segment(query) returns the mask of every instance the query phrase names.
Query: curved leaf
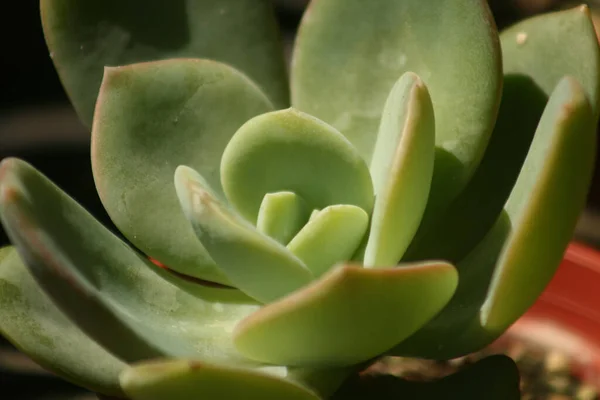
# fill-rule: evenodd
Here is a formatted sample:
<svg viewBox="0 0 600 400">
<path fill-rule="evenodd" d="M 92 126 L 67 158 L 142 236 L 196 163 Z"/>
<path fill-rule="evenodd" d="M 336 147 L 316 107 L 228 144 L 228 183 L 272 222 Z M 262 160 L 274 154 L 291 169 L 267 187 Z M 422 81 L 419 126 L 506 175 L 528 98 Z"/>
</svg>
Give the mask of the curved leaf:
<svg viewBox="0 0 600 400">
<path fill-rule="evenodd" d="M 392 354 L 415 355 L 430 358 L 453 358 L 481 349 L 497 338 L 533 304 L 551 279 L 571 238 L 580 212 L 584 206 L 593 168 L 596 142 L 594 116 L 582 87 L 572 77 L 561 80 L 548 102 L 520 174 L 501 215 L 493 228 L 471 253 L 457 265 L 460 276 L 460 283 L 455 295 L 446 308 L 434 319 L 411 338 L 394 349 Z"/>
<path fill-rule="evenodd" d="M 493 127 L 499 103 L 502 80 L 501 58 L 496 28 L 485 0 L 430 0 L 425 7 L 422 0 L 382 0 L 366 2 L 362 0 L 329 0 L 312 2 L 301 23 L 296 44 L 292 66 L 292 105 L 332 125 L 349 138 L 367 162 L 372 160 L 379 122 L 386 99 L 394 84 L 404 72 L 413 71 L 421 77 L 430 91 L 434 109 L 437 152 L 432 190 L 431 210 L 436 210 L 454 197 L 467 182 L 481 159 Z"/>
<path fill-rule="evenodd" d="M 440 218 L 420 228 L 404 259 L 410 261 L 431 257 L 457 262 L 477 244 L 494 223 L 513 187 L 540 117 L 547 98 L 563 75 L 571 75 L 582 84 L 594 109 L 598 109 L 598 100 L 600 96 L 600 64 L 597 40 L 586 7 L 582 6 L 572 10 L 538 16 L 517 24 L 501 34 L 505 75 L 503 98 L 497 123 L 484 157 L 476 173 L 465 189 L 453 202 Z"/>
<path fill-rule="evenodd" d="M 399 261 L 412 239 L 421 221 L 429 194 L 434 165 L 434 155 L 435 133 L 433 109 L 427 89 L 419 77 L 412 73 L 405 73 L 393 88 L 385 105 L 370 170 L 373 179 L 376 199 L 372 218 L 368 243 L 365 252 L 364 264 L 368 267 L 394 265 Z"/>
<path fill-rule="evenodd" d="M 286 107 L 288 103 L 288 87 L 282 49 L 276 22 L 270 2 L 263 0 L 226 0 L 212 1 L 178 0 L 166 2 L 159 0 L 129 0 L 125 2 L 118 0 L 41 0 L 40 4 L 45 37 L 49 50 L 63 84 L 82 120 L 90 127 L 105 66 L 121 66 L 141 62 L 175 58 L 207 58 L 229 64 L 243 72 L 257 82 L 274 103 L 281 107 Z"/>
<path fill-rule="evenodd" d="M 192 166 L 202 173 L 220 194 L 219 164 L 224 149 L 234 132 L 246 121 L 256 115 L 270 110 L 271 106 L 259 89 L 240 73 L 225 65 L 205 60 L 170 60 L 108 69 L 101 89 L 92 135 L 92 164 L 94 176 L 101 200 L 116 226 L 140 250 L 177 272 L 221 283 L 228 283 L 196 238 L 180 207 L 173 185 L 173 175 L 177 166 L 183 164 Z"/>
<path fill-rule="evenodd" d="M 368 227 L 369 217 L 360 207 L 346 205 L 333 205 L 323 209 L 303 227 L 287 246 L 291 253 L 297 256 L 317 278 L 326 272 L 336 264 L 350 260 L 364 237 Z"/>
<path fill-rule="evenodd" d="M 249 358 L 265 362 L 288 365 L 324 366 L 331 365 L 351 365 L 377 356 L 413 333 L 435 315 L 450 300 L 458 282 L 457 271 L 450 265 L 440 261 L 397 268 L 385 269 L 366 269 L 354 266 L 344 265 L 333 270 L 311 285 L 276 302 L 265 306 L 238 324 L 234 332 L 234 342 L 237 349 Z"/>
<path fill-rule="evenodd" d="M 481 323 L 488 331 L 501 332 L 506 329 L 530 307 L 551 280 L 573 234 L 577 220 L 584 207 L 594 167 L 596 137 L 594 116 L 586 97 L 584 87 L 572 78 L 564 78 L 558 84 L 544 113 L 532 145 L 533 151 L 528 155 L 523 167 L 524 174 L 520 175 L 505 207 L 513 225 L 513 231 L 506 243 L 495 270 L 486 300 L 481 311 Z"/>
<path fill-rule="evenodd" d="M 197 358 L 205 360 L 243 360 L 232 346 L 230 333 L 239 319 L 258 309 L 257 305 L 237 290 L 214 288 L 197 285 L 193 295 L 173 284 L 177 277 L 162 278 L 168 273 L 136 253 L 105 228 L 73 200 L 25 162 L 14 159 L 5 159 L 0 166 L 0 214 L 4 227 L 35 279 L 64 313 L 83 331 L 113 354 L 128 362 L 162 356 Z"/>
<path fill-rule="evenodd" d="M 230 280 L 242 291 L 261 302 L 270 302 L 307 284 L 312 280 L 312 274 L 302 262 L 277 241 L 260 233 L 250 224 L 220 202 L 203 177 L 189 167 L 179 166 L 175 174 L 175 185 L 182 207 L 199 239 Z"/>
<path fill-rule="evenodd" d="M 254 223 L 263 197 L 267 193 L 285 190 L 294 192 L 305 200 L 310 208 L 320 208 L 336 204 L 346 204 L 358 206 L 370 214 L 373 203 L 373 191 L 368 167 L 345 137 L 328 125 L 311 116 L 292 109 L 287 109 L 262 115 L 250 120 L 236 132 L 224 152 L 221 164 L 221 181 L 227 198 L 245 218 Z"/>
<path fill-rule="evenodd" d="M 291 240 L 307 221 L 309 217 L 309 210 L 304 200 L 294 192 L 280 192 L 268 193 L 264 196 L 259 210 L 256 227 L 259 232 L 271 237 L 285 245 Z"/>
<path fill-rule="evenodd" d="M 563 77 L 568 75 L 573 77 L 580 82 L 586 93 L 597 118 L 600 108 L 600 52 L 598 41 L 588 7 L 583 5 L 574 9 L 541 15 L 523 21 L 503 31 L 500 36 L 502 45 L 504 72 L 508 74 L 516 74 L 528 76 L 548 95 L 552 93 L 556 86 Z"/>
<path fill-rule="evenodd" d="M 475 174 L 464 189 L 444 212 L 441 216 L 430 223 L 421 225 L 404 256 L 402 261 L 415 261 L 429 258 L 442 259 L 457 263 L 468 254 L 482 239 L 495 223 L 515 183 L 528 151 L 539 121 L 547 101 L 547 95 L 528 77 L 517 75 L 506 75 L 504 79 L 503 96 L 498 118 L 494 131 L 484 156 Z"/>
<path fill-rule="evenodd" d="M 134 400 L 218 399 L 239 400 L 278 400 L 282 399 L 299 400 L 318 400 L 319 396 L 309 389 L 289 380 L 259 371 L 228 366 L 222 366 L 183 360 L 165 360 L 136 365 L 124 371 L 121 377 L 122 386 L 128 395 Z"/>
<path fill-rule="evenodd" d="M 65 379 L 90 390 L 116 396 L 123 395 L 118 378 L 121 371 L 126 367 L 125 363 L 109 353 L 83 332 L 58 309 L 35 281 L 13 247 L 0 249 L 0 277 L 0 333 L 17 347 L 40 365 Z"/>
</svg>

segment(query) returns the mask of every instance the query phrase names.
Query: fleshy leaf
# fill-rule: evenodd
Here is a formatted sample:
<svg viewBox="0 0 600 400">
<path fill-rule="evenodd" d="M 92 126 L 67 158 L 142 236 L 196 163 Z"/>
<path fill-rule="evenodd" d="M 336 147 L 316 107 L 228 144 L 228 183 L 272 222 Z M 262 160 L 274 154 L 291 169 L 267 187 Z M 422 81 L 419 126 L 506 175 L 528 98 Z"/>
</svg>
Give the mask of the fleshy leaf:
<svg viewBox="0 0 600 400">
<path fill-rule="evenodd" d="M 452 199 L 464 186 L 475 170 L 483 154 L 492 130 L 500 100 L 502 79 L 501 58 L 497 32 L 487 2 L 467 0 L 430 0 L 425 7 L 422 0 L 385 0 L 374 2 L 359 0 L 312 1 L 301 22 L 294 52 L 291 72 L 292 105 L 332 125 L 348 138 L 368 163 L 373 158 L 378 126 L 386 99 L 394 84 L 403 73 L 412 71 L 421 77 L 429 90 L 434 108 L 437 149 L 431 199 L 436 202 L 427 206 L 432 213 Z"/>
<path fill-rule="evenodd" d="M 571 76 L 580 82 L 586 93 L 596 116 L 600 111 L 600 52 L 598 41 L 588 7 L 583 5 L 573 9 L 540 15 L 523 21 L 503 31 L 500 37 L 502 46 L 504 72 L 508 74 L 516 74 L 528 76 L 548 95 L 552 93 L 559 81 L 566 75 Z"/>
<path fill-rule="evenodd" d="M 94 176 L 101 200 L 116 226 L 136 247 L 175 271 L 219 283 L 228 283 L 196 238 L 180 207 L 173 185 L 173 175 L 178 165 L 189 165 L 202 173 L 217 192 L 222 195 L 219 174 L 219 165 L 223 151 L 235 131 L 247 120 L 271 109 L 270 103 L 257 87 L 244 76 L 226 65 L 204 60 L 169 60 L 107 69 L 99 97 L 92 137 L 92 164 Z"/>
<path fill-rule="evenodd" d="M 430 358 L 454 358 L 480 349 L 493 341 L 531 306 L 551 279 L 571 238 L 578 216 L 584 205 L 593 167 L 596 143 L 594 116 L 582 87 L 572 77 L 562 79 L 552 95 L 542 117 L 520 174 L 501 215 L 492 229 L 470 254 L 457 265 L 460 276 L 460 283 L 455 295 L 446 308 L 428 324 L 413 336 L 393 350 L 392 354 L 413 355 Z"/>
<path fill-rule="evenodd" d="M 309 214 L 306 202 L 294 192 L 283 192 L 267 193 L 264 197 L 260 207 L 257 222 L 257 230 L 262 233 L 273 238 L 282 244 L 287 245 L 307 221 Z"/>
<path fill-rule="evenodd" d="M 112 353 L 127 362 L 163 356 L 196 358 L 210 360 L 241 362 L 242 359 L 233 347 L 230 332 L 238 321 L 258 308 L 257 304 L 237 290 L 196 285 L 193 296 L 189 287 L 185 291 L 173 284 L 177 278 L 172 276 L 167 280 L 162 277 L 171 273 L 156 266 L 135 252 L 105 228 L 80 206 L 32 167 L 24 162 L 16 159 L 5 159 L 0 166 L 0 214 L 4 227 L 35 279 L 64 313 L 84 332 Z"/>
<path fill-rule="evenodd" d="M 406 380 L 390 375 L 363 375 L 356 379 L 350 381 L 341 388 L 331 400 L 392 399 L 433 399 L 460 400 L 521 400 L 519 371 L 514 361 L 507 356 L 501 355 L 494 355 L 478 361 L 468 366 L 456 373 L 434 381 L 425 382 Z"/>
<path fill-rule="evenodd" d="M 61 312 L 39 286 L 24 265 L 14 248 L 10 247 L 0 250 L 0 327 L 0 333 L 41 366 L 76 384 L 91 390 L 109 395 L 123 395 L 118 378 L 121 371 L 126 367 L 125 363 L 109 353 L 83 332 Z"/>
<path fill-rule="evenodd" d="M 405 73 L 392 89 L 384 108 L 374 153 L 370 168 L 376 199 L 371 224 L 369 238 L 365 253 L 364 263 L 367 267 L 393 265 L 398 262 L 411 241 L 421 221 L 428 198 L 434 166 L 435 124 L 432 105 L 427 89 L 418 76 L 412 73 Z"/>
<path fill-rule="evenodd" d="M 128 395 L 134 400 L 218 399 L 239 400 L 279 400 L 283 399 L 298 400 L 318 400 L 319 396 L 307 388 L 288 380 L 259 371 L 229 366 L 222 366 L 183 360 L 164 360 L 137 365 L 125 370 L 121 377 L 122 386 Z"/>
<path fill-rule="evenodd" d="M 586 5 L 575 9 L 537 16 L 519 23 L 501 33 L 501 40 L 505 75 L 503 99 L 495 129 L 481 164 L 469 184 L 443 215 L 420 228 L 406 255 L 405 261 L 434 257 L 456 262 L 466 255 L 480 240 L 494 223 L 513 187 L 545 103 L 544 97 L 549 96 L 561 78 L 569 74 L 582 83 L 593 109 L 598 110 L 600 95 L 600 54 L 593 26 Z M 500 162 L 503 168 L 497 168 Z"/>
<path fill-rule="evenodd" d="M 485 154 L 475 174 L 466 187 L 444 212 L 440 217 L 428 224 L 421 225 L 402 260 L 406 261 L 415 261 L 429 258 L 442 259 L 457 263 L 468 254 L 481 240 L 492 227 L 500 214 L 515 183 L 528 151 L 539 121 L 547 101 L 547 96 L 530 78 L 518 75 L 506 75 L 504 80 L 503 97 L 496 126 Z"/>
<path fill-rule="evenodd" d="M 366 269 L 356 266 L 344 265 L 337 267 L 309 286 L 298 291 L 283 299 L 265 306 L 238 324 L 234 332 L 234 342 L 237 349 L 246 356 L 259 361 L 287 365 L 325 366 L 330 365 L 350 365 L 375 357 L 413 333 L 437 313 L 453 295 L 459 276 L 451 265 L 440 262 L 430 263 L 387 269 Z"/>
<path fill-rule="evenodd" d="M 557 86 L 544 113 L 532 145 L 533 152 L 528 155 L 523 167 L 525 173 L 519 176 L 505 209 L 511 220 L 513 228 L 497 264 L 486 301 L 481 311 L 481 322 L 486 329 L 498 333 L 506 329 L 531 306 L 552 278 L 560 262 L 574 231 L 577 220 L 585 204 L 593 170 L 596 146 L 595 118 L 586 97 L 584 87 L 572 78 L 564 78 Z"/>
<path fill-rule="evenodd" d="M 323 208 L 329 205 L 340 204 L 355 205 L 370 213 L 373 203 L 373 191 L 368 167 L 347 139 L 335 129 L 311 116 L 292 109 L 288 109 L 262 115 L 250 120 L 239 129 L 232 138 L 223 155 L 221 166 L 221 180 L 226 196 L 231 203 L 245 218 L 254 223 L 263 197 L 267 193 L 285 190 L 294 192 L 305 200 L 310 208 Z"/>
<path fill-rule="evenodd" d="M 369 217 L 364 210 L 358 207 L 349 205 L 333 205 L 325 208 L 313 217 L 292 240 L 287 247 L 292 253 L 302 260 L 315 277 L 319 277 L 336 264 L 350 260 L 361 242 L 368 228 Z"/>
<path fill-rule="evenodd" d="M 191 168 L 179 166 L 175 174 L 175 185 L 182 207 L 199 239 L 233 284 L 250 296 L 262 302 L 270 302 L 307 284 L 312 280 L 312 275 L 302 262 L 277 241 L 260 233 L 250 224 L 225 205 L 220 202 L 203 177 Z"/>
<path fill-rule="evenodd" d="M 41 0 L 40 4 L 45 37 L 49 50 L 63 84 L 82 120 L 90 127 L 105 66 L 121 66 L 141 62 L 177 58 L 206 58 L 229 64 L 243 72 L 259 84 L 272 101 L 280 107 L 286 107 L 288 103 L 288 87 L 281 43 L 276 22 L 270 2 L 263 0 L 228 0 L 210 1 L 180 0 L 168 2 L 161 0 L 129 0 L 125 3 L 119 0 Z"/>
</svg>

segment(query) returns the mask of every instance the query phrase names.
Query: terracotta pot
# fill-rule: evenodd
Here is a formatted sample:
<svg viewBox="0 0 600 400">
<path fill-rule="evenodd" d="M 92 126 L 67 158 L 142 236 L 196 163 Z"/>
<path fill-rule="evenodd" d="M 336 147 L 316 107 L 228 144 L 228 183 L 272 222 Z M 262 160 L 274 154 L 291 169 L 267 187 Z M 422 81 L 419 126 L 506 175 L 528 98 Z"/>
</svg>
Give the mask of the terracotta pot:
<svg viewBox="0 0 600 400">
<path fill-rule="evenodd" d="M 581 244 L 571 243 L 555 276 L 543 294 L 534 305 L 507 333 L 500 341 L 516 337 L 530 343 L 544 346 L 559 351 L 569 357 L 576 373 L 584 381 L 600 388 L 600 252 Z"/>
</svg>

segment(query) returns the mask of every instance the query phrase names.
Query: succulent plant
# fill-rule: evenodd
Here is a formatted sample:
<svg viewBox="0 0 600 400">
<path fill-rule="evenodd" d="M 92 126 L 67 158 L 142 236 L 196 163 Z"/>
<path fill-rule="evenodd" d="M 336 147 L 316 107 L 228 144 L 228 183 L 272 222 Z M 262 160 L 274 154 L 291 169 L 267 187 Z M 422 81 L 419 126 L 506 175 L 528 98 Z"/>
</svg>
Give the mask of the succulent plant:
<svg viewBox="0 0 600 400">
<path fill-rule="evenodd" d="M 529 308 L 552 277 L 573 232 L 591 178 L 600 95 L 600 51 L 586 6 L 525 20 L 499 35 L 485 1 L 359 0 L 321 0 L 312 2 L 302 20 L 293 52 L 289 96 L 284 57 L 269 1 L 250 0 L 110 1 L 41 0 L 42 19 L 47 42 L 61 80 L 82 120 L 92 128 L 91 161 L 99 196 L 122 237 L 116 236 L 27 162 L 5 158 L 0 169 L 0 217 L 13 245 L 0 252 L 0 332 L 35 361 L 73 382 L 104 395 L 140 399 L 208 398 L 313 399 L 330 396 L 347 376 L 386 354 L 445 360 L 475 352 L 492 342 Z"/>
</svg>

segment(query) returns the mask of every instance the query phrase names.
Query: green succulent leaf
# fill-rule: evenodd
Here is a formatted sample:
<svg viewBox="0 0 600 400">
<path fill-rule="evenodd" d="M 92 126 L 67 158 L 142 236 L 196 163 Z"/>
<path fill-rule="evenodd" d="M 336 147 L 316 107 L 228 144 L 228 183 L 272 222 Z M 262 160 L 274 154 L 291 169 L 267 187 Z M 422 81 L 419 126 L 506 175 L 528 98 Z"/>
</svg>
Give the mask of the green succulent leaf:
<svg viewBox="0 0 600 400">
<path fill-rule="evenodd" d="M 237 349 L 246 356 L 259 361 L 287 365 L 324 366 L 333 365 L 350 365 L 375 357 L 410 335 L 437 314 L 453 295 L 458 279 L 457 271 L 450 265 L 440 261 L 397 268 L 383 269 L 368 269 L 347 265 L 337 267 L 312 284 L 276 302 L 265 306 L 238 324 L 234 332 L 234 342 Z"/>
<path fill-rule="evenodd" d="M 196 238 L 180 207 L 173 185 L 173 175 L 177 166 L 188 165 L 200 171 L 218 193 L 222 194 L 219 175 L 219 164 L 224 150 L 234 132 L 247 120 L 271 109 L 270 103 L 257 87 L 244 76 L 226 65 L 206 60 L 169 60 L 107 69 L 100 93 L 92 135 L 92 164 L 95 181 L 101 199 L 112 220 L 129 241 L 148 255 L 178 272 L 203 279 L 228 284 L 227 280 Z"/>
<path fill-rule="evenodd" d="M 598 102 L 600 98 L 600 54 L 594 29 L 586 5 L 575 9 L 542 15 L 523 21 L 504 31 L 500 36 L 502 46 L 505 76 L 503 98 L 496 126 L 483 159 L 476 173 L 465 189 L 440 218 L 421 226 L 406 254 L 405 261 L 418 260 L 427 257 L 439 258 L 456 262 L 466 255 L 480 240 L 494 223 L 512 189 L 527 151 L 547 98 L 563 76 L 571 75 L 582 84 L 594 110 L 598 110 Z"/>
<path fill-rule="evenodd" d="M 393 88 L 385 105 L 370 170 L 374 186 L 376 199 L 371 224 L 369 238 L 365 253 L 364 264 L 369 267 L 393 265 L 398 262 L 411 241 L 421 221 L 429 194 L 434 165 L 435 143 L 435 124 L 432 105 L 427 89 L 419 77 L 412 73 L 405 73 Z"/>
<path fill-rule="evenodd" d="M 367 2 L 363 0 L 330 0 L 313 2 L 305 14 L 298 33 L 291 69 L 292 105 L 332 125 L 349 139 L 368 163 L 373 159 L 378 126 L 387 96 L 399 77 L 407 71 L 412 71 L 422 78 L 430 92 L 435 114 L 435 127 L 437 148 L 431 200 L 428 206 L 431 213 L 444 206 L 463 188 L 475 170 L 483 154 L 492 130 L 499 104 L 502 80 L 501 58 L 497 32 L 486 1 L 466 0 L 430 0 L 425 7 L 422 0 L 380 0 Z"/>
<path fill-rule="evenodd" d="M 558 84 L 547 105 L 516 183 L 497 222 L 481 243 L 463 260 L 458 263 L 460 282 L 456 293 L 446 308 L 435 318 L 411 338 L 393 350 L 392 354 L 413 355 L 435 358 L 454 358 L 477 350 L 492 342 L 526 311 L 535 301 L 553 276 L 573 233 L 579 214 L 584 206 L 593 168 L 596 143 L 594 117 L 583 88 L 576 80 L 567 76 Z"/>
<path fill-rule="evenodd" d="M 335 395 L 331 400 L 398 399 L 430 399 L 435 400 L 443 398 L 449 400 L 521 400 L 519 371 L 514 361 L 507 356 L 501 355 L 494 355 L 478 361 L 468 366 L 456 373 L 432 382 L 418 382 L 406 380 L 390 375 L 384 375 L 362 376 L 345 384 Z"/>
<path fill-rule="evenodd" d="M 349 260 L 356 251 L 367 231 L 369 220 L 368 214 L 359 207 L 348 205 L 333 205 L 325 208 L 317 213 L 288 244 L 287 248 L 302 261 L 317 279 L 334 265 Z"/>
<path fill-rule="evenodd" d="M 455 263 L 461 260 L 476 246 L 492 227 L 500 214 L 520 172 L 547 100 L 546 94 L 528 77 L 517 75 L 505 75 L 502 102 L 494 131 L 484 156 L 475 174 L 465 188 L 440 217 L 428 224 L 421 224 L 402 261 L 415 261 L 428 258 L 443 259 Z"/>
<path fill-rule="evenodd" d="M 128 395 L 134 400 L 177 400 L 200 399 L 262 400 L 319 400 L 319 396 L 307 388 L 299 384 L 265 372 L 229 366 L 213 365 L 194 361 L 178 360 L 161 360 L 137 365 L 125 370 L 121 376 L 121 384 Z"/>
<path fill-rule="evenodd" d="M 219 201 L 217 197 L 204 178 L 191 168 L 179 166 L 175 174 L 175 185 L 182 207 L 199 239 L 229 279 L 238 288 L 259 301 L 266 303 L 279 298 L 309 283 L 314 278 L 303 262 L 275 240 L 258 232 L 252 225 Z"/>
<path fill-rule="evenodd" d="M 43 367 L 76 384 L 93 391 L 116 396 L 123 395 L 118 378 L 121 371 L 126 367 L 125 363 L 109 353 L 83 332 L 61 312 L 36 282 L 25 266 L 13 247 L 0 249 L 0 333 L 22 351 Z"/>
<path fill-rule="evenodd" d="M 193 295 L 189 287 L 185 290 L 174 284 L 176 277 L 164 278 L 169 272 L 156 266 L 135 252 L 105 228 L 80 206 L 32 167 L 24 162 L 16 159 L 5 159 L 0 166 L 0 214 L 4 227 L 35 279 L 64 313 L 88 335 L 112 353 L 127 362 L 163 356 L 195 358 L 206 360 L 241 362 L 242 358 L 233 348 L 230 332 L 239 320 L 258 308 L 257 304 L 236 290 L 197 285 Z"/>
<path fill-rule="evenodd" d="M 368 167 L 347 139 L 332 127 L 313 117 L 293 109 L 287 109 L 258 116 L 244 124 L 233 136 L 223 155 L 221 166 L 221 182 L 228 200 L 241 214 L 252 223 L 256 222 L 261 202 L 266 193 L 281 191 L 292 191 L 304 199 L 310 208 L 321 209 L 329 205 L 342 204 L 356 205 L 370 214 L 374 199 L 372 185 Z"/>
<path fill-rule="evenodd" d="M 309 217 L 309 209 L 305 201 L 295 193 L 287 191 L 281 191 L 283 192 L 267 193 L 264 197 L 259 210 L 257 221 L 257 230 L 262 233 L 273 238 L 282 244 L 286 246 L 307 221 Z"/>
<path fill-rule="evenodd" d="M 505 211 L 511 218 L 513 229 L 506 243 L 493 276 L 488 295 L 481 311 L 481 323 L 487 330 L 500 334 L 522 315 L 534 302 L 552 278 L 571 238 L 578 218 L 584 207 L 592 175 L 596 146 L 595 118 L 586 96 L 584 87 L 573 78 L 567 77 L 560 81 L 550 99 L 531 147 L 533 151 L 528 155 L 523 167 L 524 172 L 519 177 L 505 207 Z"/>
<path fill-rule="evenodd" d="M 277 25 L 270 2 L 265 0 L 226 0 L 212 1 L 180 0 L 168 2 L 160 0 L 129 0 L 125 2 L 118 0 L 41 0 L 40 5 L 45 37 L 49 50 L 63 84 L 82 120 L 90 127 L 105 66 L 122 66 L 140 62 L 177 58 L 206 58 L 226 63 L 247 74 L 252 80 L 256 81 L 277 106 L 286 107 L 288 103 L 288 86 L 282 48 Z"/>
<path fill-rule="evenodd" d="M 501 36 L 504 70 L 506 74 L 516 74 L 528 76 L 549 96 L 560 80 L 567 75 L 571 76 L 580 82 L 590 102 L 596 118 L 600 112 L 600 52 L 598 41 L 588 7 L 582 5 L 573 9 L 540 15 L 520 22 L 502 32 Z"/>
</svg>

